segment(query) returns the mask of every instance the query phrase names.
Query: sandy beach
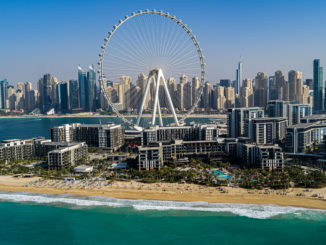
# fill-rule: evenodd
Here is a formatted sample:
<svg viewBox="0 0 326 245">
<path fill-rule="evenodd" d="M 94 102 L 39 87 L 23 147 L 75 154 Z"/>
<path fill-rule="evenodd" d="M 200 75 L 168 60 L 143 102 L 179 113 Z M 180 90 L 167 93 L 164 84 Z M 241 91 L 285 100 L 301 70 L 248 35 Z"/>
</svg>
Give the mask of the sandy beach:
<svg viewBox="0 0 326 245">
<path fill-rule="evenodd" d="M 326 188 L 318 189 L 312 189 L 307 192 L 303 188 L 288 189 L 286 192 L 273 190 L 248 190 L 240 188 L 222 187 L 224 191 L 222 191 L 218 188 L 214 187 L 206 187 L 192 184 L 160 183 L 146 184 L 134 181 L 126 182 L 116 181 L 112 183 L 108 181 L 84 181 L 80 180 L 76 182 L 59 180 L 44 180 L 37 177 L 29 178 L 15 178 L 11 176 L 0 176 L 0 191 L 24 192 L 58 194 L 69 194 L 87 196 L 103 196 L 127 199 L 163 200 L 180 201 L 201 201 L 215 203 L 233 203 L 256 204 L 271 204 L 285 206 L 293 206 L 309 208 L 326 209 Z"/>
</svg>

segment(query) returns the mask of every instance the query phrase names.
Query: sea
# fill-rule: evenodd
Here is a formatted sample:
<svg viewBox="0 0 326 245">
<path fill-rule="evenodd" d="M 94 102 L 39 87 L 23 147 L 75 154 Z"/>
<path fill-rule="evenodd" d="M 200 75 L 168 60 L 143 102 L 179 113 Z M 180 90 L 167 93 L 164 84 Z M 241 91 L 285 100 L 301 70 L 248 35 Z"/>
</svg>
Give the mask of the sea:
<svg viewBox="0 0 326 245">
<path fill-rule="evenodd" d="M 321 244 L 326 245 L 326 211 L 324 210 L 268 205 L 235 204 L 223 203 L 189 202 L 138 200 L 119 199 L 106 197 L 83 197 L 71 195 L 58 195 L 8 192 L 2 191 L 0 195 L 0 245 L 29 244 L 33 245 L 70 244 L 130 244 L 134 245 L 153 244 L 244 244 L 266 244 Z M 101 123 L 114 122 L 118 123 L 118 119 L 113 117 L 103 118 L 0 118 L 0 140 L 14 138 L 29 138 L 39 136 L 49 138 L 49 129 L 54 126 L 72 122 L 89 123 Z M 193 121 L 208 122 L 205 118 L 192 118 Z"/>
</svg>

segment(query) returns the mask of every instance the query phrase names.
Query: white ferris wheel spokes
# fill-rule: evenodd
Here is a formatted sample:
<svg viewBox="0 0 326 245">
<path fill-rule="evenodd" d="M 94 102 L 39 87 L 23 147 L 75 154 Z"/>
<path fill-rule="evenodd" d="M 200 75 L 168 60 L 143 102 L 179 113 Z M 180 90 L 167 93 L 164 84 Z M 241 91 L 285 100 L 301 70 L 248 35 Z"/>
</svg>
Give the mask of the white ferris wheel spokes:
<svg viewBox="0 0 326 245">
<path fill-rule="evenodd" d="M 202 52 L 196 39 L 191 30 L 180 20 L 168 13 L 145 10 L 127 16 L 116 25 L 112 29 L 104 40 L 104 44 L 101 48 L 99 64 L 99 77 L 101 88 L 101 95 L 116 114 L 128 125 L 138 129 L 143 128 L 144 112 L 151 114 L 150 125 L 155 125 L 156 117 L 158 112 L 159 125 L 163 126 L 162 110 L 171 114 L 175 125 L 179 125 L 194 111 L 197 106 L 203 91 L 204 78 L 205 72 Z M 135 121 L 126 118 L 123 112 L 137 112 L 138 116 Z M 190 87 L 187 78 L 193 78 L 192 84 L 196 87 Z M 183 86 L 187 87 L 188 94 L 183 95 Z M 174 77 L 180 78 L 180 83 L 176 84 Z M 184 103 L 184 97 L 191 102 Z M 178 117 L 175 108 L 180 112 Z"/>
</svg>

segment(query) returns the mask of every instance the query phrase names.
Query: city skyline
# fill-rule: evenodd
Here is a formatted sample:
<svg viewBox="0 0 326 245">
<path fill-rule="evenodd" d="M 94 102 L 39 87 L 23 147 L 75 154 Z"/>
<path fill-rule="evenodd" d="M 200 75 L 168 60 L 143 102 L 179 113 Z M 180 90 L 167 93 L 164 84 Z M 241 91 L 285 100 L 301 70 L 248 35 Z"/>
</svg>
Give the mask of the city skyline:
<svg viewBox="0 0 326 245">
<path fill-rule="evenodd" d="M 259 6 L 252 1 L 244 3 L 233 1 L 229 3 L 222 1 L 206 4 L 182 4 L 182 1 L 172 4 L 166 10 L 166 1 L 153 4 L 148 1 L 143 1 L 135 3 L 128 1 L 121 3 L 97 1 L 91 5 L 84 1 L 71 1 L 61 8 L 60 3 L 43 3 L 39 1 L 32 1 L 28 3 L 20 1 L 0 4 L 4 10 L 4 18 L 8 20 L 5 25 L 0 23 L 2 29 L 5 34 L 2 38 L 2 58 L 0 62 L 0 80 L 7 78 L 9 83 L 15 85 L 19 82 L 32 82 L 34 86 L 43 74 L 50 73 L 57 77 L 59 81 L 67 81 L 71 79 L 77 79 L 75 69 L 79 64 L 84 67 L 98 62 L 98 55 L 103 38 L 106 32 L 124 16 L 140 9 L 162 9 L 182 19 L 193 31 L 197 35 L 205 57 L 207 75 L 205 79 L 214 83 L 223 78 L 235 80 L 237 64 L 241 58 L 243 62 L 243 78 L 254 78 L 259 71 L 272 76 L 277 69 L 286 73 L 291 70 L 301 71 L 304 79 L 313 77 L 313 67 L 311 60 L 319 58 L 323 67 L 326 59 L 322 44 L 325 43 L 326 36 L 322 31 L 322 27 L 326 20 L 320 14 L 326 6 L 322 1 L 314 1 L 314 5 L 307 1 L 296 1 L 295 5 L 289 1 L 285 2 L 269 1 Z M 194 18 L 195 13 L 207 12 L 207 16 L 200 14 L 201 18 Z M 94 13 L 85 18 L 81 18 L 83 13 Z M 314 16 L 321 16 L 317 23 Z M 35 13 L 39 17 L 29 17 Z M 291 17 L 296 17 L 295 21 L 291 21 Z M 21 36 L 26 38 L 21 43 Z"/>
</svg>

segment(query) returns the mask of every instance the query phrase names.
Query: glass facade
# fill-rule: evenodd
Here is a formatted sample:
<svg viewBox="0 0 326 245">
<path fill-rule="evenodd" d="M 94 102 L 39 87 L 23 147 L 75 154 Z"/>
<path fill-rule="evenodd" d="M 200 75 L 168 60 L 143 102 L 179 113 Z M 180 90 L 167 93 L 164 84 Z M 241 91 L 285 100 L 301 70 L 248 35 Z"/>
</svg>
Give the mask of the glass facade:
<svg viewBox="0 0 326 245">
<path fill-rule="evenodd" d="M 78 77 L 79 91 L 80 107 L 85 110 L 87 107 L 87 95 L 88 89 L 86 76 L 86 72 L 83 71 L 81 67 L 78 67 Z"/>
<path fill-rule="evenodd" d="M 323 69 L 324 68 L 320 67 L 320 61 L 319 59 L 315 59 L 313 62 L 313 81 L 314 97 L 313 101 L 314 103 L 313 112 L 315 113 L 319 113 L 323 111 Z"/>
<path fill-rule="evenodd" d="M 6 79 L 5 79 L 0 82 L 0 108 L 2 109 L 6 109 L 7 105 L 8 93 L 7 86 L 8 88 L 8 83 Z"/>
</svg>

